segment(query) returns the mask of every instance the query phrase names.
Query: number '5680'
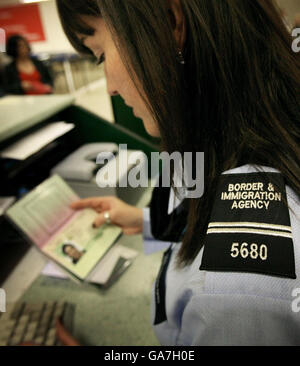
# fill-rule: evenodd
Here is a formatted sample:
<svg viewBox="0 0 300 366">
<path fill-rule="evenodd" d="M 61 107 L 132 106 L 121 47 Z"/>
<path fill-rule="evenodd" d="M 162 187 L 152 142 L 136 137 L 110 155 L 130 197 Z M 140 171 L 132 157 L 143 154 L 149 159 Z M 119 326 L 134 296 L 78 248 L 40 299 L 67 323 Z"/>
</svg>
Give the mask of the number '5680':
<svg viewBox="0 0 300 366">
<path fill-rule="evenodd" d="M 268 254 L 268 249 L 266 245 L 264 244 L 259 245 L 255 243 L 250 244 L 243 242 L 245 243 L 239 244 L 241 243 L 232 243 L 231 252 L 231 256 L 234 258 L 238 258 L 239 256 L 245 259 L 249 257 L 254 260 L 259 259 L 264 261 L 267 260 Z"/>
</svg>

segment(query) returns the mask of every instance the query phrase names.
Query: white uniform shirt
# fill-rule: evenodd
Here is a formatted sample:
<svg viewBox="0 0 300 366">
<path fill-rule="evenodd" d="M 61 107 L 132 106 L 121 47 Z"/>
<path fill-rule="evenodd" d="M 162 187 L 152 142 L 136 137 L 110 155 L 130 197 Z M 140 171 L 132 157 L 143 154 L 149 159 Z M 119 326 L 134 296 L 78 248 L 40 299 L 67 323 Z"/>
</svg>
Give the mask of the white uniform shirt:
<svg viewBox="0 0 300 366">
<path fill-rule="evenodd" d="M 291 226 L 295 260 L 296 279 L 274 276 L 267 274 L 222 271 L 200 270 L 204 249 L 203 247 L 192 264 L 180 270 L 175 267 L 175 259 L 181 243 L 172 244 L 172 252 L 165 276 L 166 289 L 165 304 L 166 320 L 154 326 L 155 333 L 162 345 L 170 346 L 174 345 L 227 346 L 246 346 L 300 345 L 300 308 L 297 301 L 297 287 L 300 295 L 300 200 L 290 188 L 286 186 L 286 190 Z M 250 165 L 246 165 L 224 173 L 225 174 L 251 173 L 258 172 L 256 168 Z M 149 209 L 144 209 L 144 237 L 151 237 Z M 155 285 L 153 289 L 152 314 L 152 325 L 155 318 Z M 272 172 L 278 172 L 272 168 L 260 167 L 263 171 Z M 163 246 L 158 245 L 157 249 L 161 250 Z M 286 255 L 283 247 L 282 256 Z"/>
</svg>

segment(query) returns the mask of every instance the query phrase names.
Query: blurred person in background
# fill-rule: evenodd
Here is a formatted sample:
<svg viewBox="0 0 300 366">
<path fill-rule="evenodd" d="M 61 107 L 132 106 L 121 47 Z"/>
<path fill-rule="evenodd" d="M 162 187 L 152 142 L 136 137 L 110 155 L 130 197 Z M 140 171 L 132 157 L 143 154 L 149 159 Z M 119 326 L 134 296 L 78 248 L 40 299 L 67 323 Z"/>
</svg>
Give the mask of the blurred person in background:
<svg viewBox="0 0 300 366">
<path fill-rule="evenodd" d="M 31 49 L 27 40 L 22 35 L 14 35 L 8 38 L 6 48 L 7 55 L 12 58 L 12 62 L 5 67 L 4 74 L 4 88 L 7 94 L 28 95 L 36 95 L 51 94 L 53 91 L 53 79 L 47 67 L 40 61 L 31 56 Z"/>
</svg>

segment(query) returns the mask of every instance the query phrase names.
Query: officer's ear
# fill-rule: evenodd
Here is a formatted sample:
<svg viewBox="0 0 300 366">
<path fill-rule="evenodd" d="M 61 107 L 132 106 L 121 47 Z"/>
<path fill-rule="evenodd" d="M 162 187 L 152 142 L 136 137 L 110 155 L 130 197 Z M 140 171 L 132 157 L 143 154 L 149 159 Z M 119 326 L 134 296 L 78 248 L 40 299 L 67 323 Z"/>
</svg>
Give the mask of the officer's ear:
<svg viewBox="0 0 300 366">
<path fill-rule="evenodd" d="M 181 50 L 185 47 L 184 46 L 186 38 L 186 23 L 181 4 L 181 0 L 167 0 L 169 17 L 171 21 L 172 26 L 175 39 L 177 43 L 178 48 Z"/>
</svg>

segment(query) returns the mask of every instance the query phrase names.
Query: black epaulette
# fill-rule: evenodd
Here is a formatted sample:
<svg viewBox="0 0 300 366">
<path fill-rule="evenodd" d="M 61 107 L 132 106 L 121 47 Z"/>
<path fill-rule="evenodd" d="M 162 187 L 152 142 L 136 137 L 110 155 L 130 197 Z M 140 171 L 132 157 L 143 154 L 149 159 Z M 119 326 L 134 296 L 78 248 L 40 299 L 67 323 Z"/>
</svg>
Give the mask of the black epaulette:
<svg viewBox="0 0 300 366">
<path fill-rule="evenodd" d="M 286 190 L 283 176 L 279 173 L 262 173 L 226 174 L 221 176 L 205 240 L 203 256 L 200 270 L 235 272 L 246 272 L 285 277 L 296 279 L 294 251 L 289 211 L 287 204 Z"/>
</svg>

